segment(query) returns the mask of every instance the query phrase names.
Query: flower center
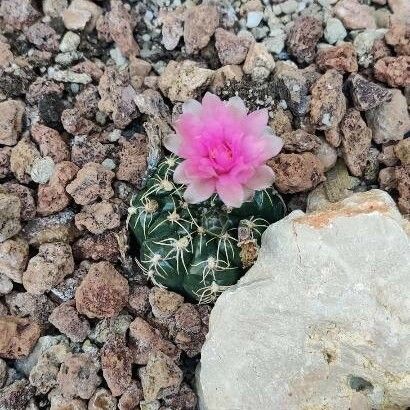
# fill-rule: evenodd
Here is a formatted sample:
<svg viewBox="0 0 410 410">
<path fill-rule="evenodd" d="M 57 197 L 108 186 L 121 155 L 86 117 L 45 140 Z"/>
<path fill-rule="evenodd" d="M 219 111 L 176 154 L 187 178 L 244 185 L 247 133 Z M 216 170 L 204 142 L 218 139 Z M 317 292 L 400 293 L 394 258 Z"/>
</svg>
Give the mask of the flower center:
<svg viewBox="0 0 410 410">
<path fill-rule="evenodd" d="M 233 165 L 233 161 L 234 157 L 232 148 L 228 142 L 224 141 L 216 146 L 209 150 L 209 157 L 216 171 L 222 173 L 229 172 Z"/>
</svg>

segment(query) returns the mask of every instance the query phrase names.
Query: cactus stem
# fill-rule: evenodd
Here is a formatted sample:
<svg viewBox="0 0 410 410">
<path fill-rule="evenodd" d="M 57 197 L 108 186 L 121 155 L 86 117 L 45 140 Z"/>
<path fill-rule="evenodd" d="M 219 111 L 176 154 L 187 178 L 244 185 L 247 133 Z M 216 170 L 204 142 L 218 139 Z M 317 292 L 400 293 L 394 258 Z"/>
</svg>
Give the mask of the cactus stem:
<svg viewBox="0 0 410 410">
<path fill-rule="evenodd" d="M 192 252 L 192 241 L 188 235 L 178 239 L 172 238 L 168 238 L 161 241 L 155 242 L 154 243 L 161 246 L 166 246 L 171 247 L 171 250 L 169 251 L 164 259 L 166 260 L 168 259 L 176 259 L 177 268 L 177 272 L 179 272 L 179 260 L 181 259 L 183 265 L 186 273 L 188 272 L 183 255 L 183 251 L 190 253 Z M 175 252 L 175 256 L 170 258 L 170 255 Z M 187 249 L 190 244 L 191 246 L 191 251 Z"/>
<path fill-rule="evenodd" d="M 219 285 L 214 281 L 209 285 L 197 290 L 195 293 L 199 299 L 199 303 L 202 304 L 206 304 L 215 301 L 219 294 L 220 294 L 227 289 L 231 288 L 233 286 L 231 285 L 225 286 Z"/>
</svg>

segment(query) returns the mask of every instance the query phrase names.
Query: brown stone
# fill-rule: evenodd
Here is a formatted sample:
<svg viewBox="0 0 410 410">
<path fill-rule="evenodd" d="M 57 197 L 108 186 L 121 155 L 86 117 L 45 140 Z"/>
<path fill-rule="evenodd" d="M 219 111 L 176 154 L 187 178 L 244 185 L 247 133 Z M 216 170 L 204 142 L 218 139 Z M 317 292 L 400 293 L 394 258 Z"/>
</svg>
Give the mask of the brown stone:
<svg viewBox="0 0 410 410">
<path fill-rule="evenodd" d="M 113 397 L 111 393 L 107 390 L 103 388 L 98 388 L 94 394 L 91 398 L 88 404 L 88 410 L 116 410 L 117 406 L 117 399 Z"/>
<path fill-rule="evenodd" d="M 310 118 L 317 129 L 323 130 L 327 130 L 335 128 L 344 116 L 346 109 L 346 100 L 342 91 L 343 81 L 343 76 L 335 70 L 329 70 L 318 79 L 312 88 L 311 93 L 311 101 Z"/>
<path fill-rule="evenodd" d="M 360 112 L 354 109 L 348 109 L 340 124 L 340 128 L 342 135 L 342 140 L 341 142 L 343 157 L 348 168 L 351 174 L 358 177 L 362 175 L 366 166 L 367 158 L 372 138 L 372 132 L 361 117 Z"/>
<path fill-rule="evenodd" d="M 222 65 L 234 65 L 241 64 L 245 60 L 248 50 L 249 46 L 249 42 L 243 37 L 239 37 L 233 33 L 218 27 L 215 32 L 215 46 L 217 50 L 219 59 Z"/>
<path fill-rule="evenodd" d="M 12 149 L 10 160 L 10 168 L 13 173 L 18 181 L 22 183 L 29 183 L 31 180 L 30 174 L 31 168 L 33 164 L 36 159 L 40 158 L 40 154 L 35 145 L 27 135 L 19 141 Z"/>
<path fill-rule="evenodd" d="M 180 295 L 162 288 L 155 287 L 151 289 L 149 296 L 149 301 L 153 313 L 157 318 L 164 319 L 168 318 L 173 315 L 184 302 L 184 298 Z"/>
<path fill-rule="evenodd" d="M 42 156 L 50 156 L 56 164 L 63 161 L 69 160 L 70 154 L 68 147 L 66 143 L 57 131 L 53 129 L 37 123 L 32 126 L 31 131 L 31 135 L 34 141 L 38 144 L 40 152 Z"/>
<path fill-rule="evenodd" d="M 23 275 L 23 284 L 26 290 L 33 294 L 41 294 L 50 290 L 64 279 L 68 275 L 72 274 L 74 270 L 74 263 L 71 248 L 68 244 L 60 243 L 46 243 L 41 245 L 40 245 L 38 254 L 30 259 L 26 270 Z"/>
<path fill-rule="evenodd" d="M 51 52 L 55 52 L 58 51 L 59 45 L 59 40 L 60 36 L 56 32 L 51 26 L 45 23 L 41 22 L 37 22 L 27 28 L 25 28 L 24 32 L 28 41 L 36 46 L 39 50 Z"/>
<path fill-rule="evenodd" d="M 118 406 L 119 410 L 138 410 L 139 404 L 143 399 L 143 393 L 141 385 L 139 381 L 133 381 L 126 390 L 121 397 L 119 401 Z"/>
<path fill-rule="evenodd" d="M 90 326 L 87 320 L 80 318 L 76 310 L 74 300 L 69 302 L 63 303 L 54 309 L 49 318 L 50 323 L 57 328 L 60 332 L 64 334 L 68 337 L 74 342 L 81 342 L 85 340 L 88 335 L 90 331 Z"/>
<path fill-rule="evenodd" d="M 410 138 L 407 138 L 403 140 L 398 142 L 394 147 L 394 152 L 396 156 L 400 161 L 402 165 L 409 166 L 410 166 Z"/>
<path fill-rule="evenodd" d="M 400 56 L 398 57 L 388 57 L 382 58 L 377 61 L 374 66 L 374 70 L 375 76 L 377 80 L 387 83 L 391 87 L 405 87 L 410 85 L 410 56 Z"/>
<path fill-rule="evenodd" d="M 213 80 L 210 89 L 212 92 L 217 93 L 227 84 L 231 82 L 240 82 L 242 79 L 244 74 L 240 65 L 225 65 L 215 71 Z"/>
<path fill-rule="evenodd" d="M 385 35 L 385 40 L 388 45 L 393 46 L 395 52 L 399 55 L 410 55 L 410 25 L 403 22 L 399 22 L 393 21 L 390 26 L 389 30 Z"/>
<path fill-rule="evenodd" d="M 379 185 L 381 189 L 388 191 L 390 190 L 397 189 L 397 183 L 396 168 L 394 167 L 387 167 L 382 169 L 381 169 L 378 176 Z"/>
<path fill-rule="evenodd" d="M 321 140 L 316 135 L 310 134 L 302 129 L 299 129 L 294 131 L 288 132 L 281 134 L 281 137 L 284 143 L 283 149 L 287 151 L 294 152 L 301 152 L 310 151 L 318 148 L 321 144 Z"/>
<path fill-rule="evenodd" d="M 201 4 L 203 5 L 194 6 L 188 9 L 185 14 L 184 35 L 184 39 L 187 53 L 192 54 L 197 52 L 205 47 L 209 42 L 211 37 L 214 33 L 219 24 L 219 17 L 217 7 L 213 5 Z"/>
<path fill-rule="evenodd" d="M 329 69 L 335 69 L 343 73 L 347 72 L 348 73 L 356 72 L 358 68 L 357 58 L 356 51 L 352 43 L 342 43 L 335 46 L 323 48 L 317 53 L 316 60 L 317 67 L 322 71 L 325 71 Z"/>
<path fill-rule="evenodd" d="M 5 192 L 17 196 L 20 200 L 21 206 L 21 210 L 20 215 L 22 220 L 26 221 L 31 219 L 35 217 L 36 213 L 36 209 L 35 202 L 33 196 L 33 191 L 29 188 L 23 185 L 12 182 L 5 182 L 0 187 L 0 192 Z"/>
<path fill-rule="evenodd" d="M 70 398 L 78 397 L 86 400 L 90 399 L 101 382 L 101 378 L 97 374 L 99 367 L 98 363 L 89 354 L 83 353 L 69 353 L 66 357 L 60 368 L 57 379 L 58 380 L 59 388 L 65 397 Z"/>
<path fill-rule="evenodd" d="M 15 237 L 0 243 L 0 272 L 8 277 L 15 282 L 22 283 L 22 276 L 25 269 L 28 261 L 29 247 L 27 241 L 19 237 Z"/>
<path fill-rule="evenodd" d="M 66 192 L 66 187 L 70 181 L 74 179 L 78 171 L 78 167 L 70 161 L 64 161 L 57 164 L 54 169 L 54 172 L 49 182 L 46 184 L 39 185 L 38 190 L 38 201 L 37 212 L 42 215 L 49 215 L 63 210 L 70 203 L 71 199 Z"/>
<path fill-rule="evenodd" d="M 11 172 L 10 165 L 10 160 L 12 149 L 9 147 L 0 147 L 0 180 L 9 176 Z"/>
<path fill-rule="evenodd" d="M 73 244 L 73 251 L 75 258 L 80 260 L 87 259 L 94 261 L 99 261 L 104 260 L 112 262 L 117 261 L 120 256 L 119 247 L 115 233 L 111 232 L 106 232 L 100 235 L 85 235 Z"/>
<path fill-rule="evenodd" d="M 20 101 L 8 100 L 0 103 L 0 111 L 2 114 L 0 117 L 0 144 L 10 146 L 17 144 L 20 134 L 22 130 L 22 120 L 25 108 L 23 103 Z"/>
<path fill-rule="evenodd" d="M 139 47 L 134 38 L 133 31 L 136 25 L 136 20 L 132 18 L 131 14 L 127 9 L 122 1 L 118 0 L 111 0 L 111 10 L 106 15 L 109 31 L 112 38 L 113 39 L 123 55 L 127 57 L 131 56 L 135 56 L 139 54 Z"/>
<path fill-rule="evenodd" d="M 15 29 L 19 30 L 32 24 L 42 15 L 35 9 L 31 0 L 3 0 L 0 4 L 0 14 L 3 18 L 6 23 L 10 25 Z"/>
<path fill-rule="evenodd" d="M 86 402 L 80 399 L 67 398 L 63 396 L 61 391 L 56 388 L 51 391 L 48 396 L 50 403 L 50 410 L 87 410 L 87 406 Z"/>
<path fill-rule="evenodd" d="M 33 408 L 28 406 L 30 401 L 34 396 L 36 392 L 34 387 L 30 385 L 27 379 L 21 379 L 13 382 L 9 385 L 5 387 L 1 390 L 0 399 L 0 408 L 6 410 L 27 410 Z"/>
<path fill-rule="evenodd" d="M 275 66 L 275 62 L 272 55 L 269 52 L 264 44 L 255 42 L 251 44 L 244 63 L 243 68 L 244 73 L 251 75 L 252 79 L 256 81 L 261 82 L 267 78 L 273 70 Z"/>
<path fill-rule="evenodd" d="M 160 9 L 158 17 L 158 21 L 162 26 L 162 44 L 164 45 L 165 49 L 170 51 L 175 49 L 178 45 L 179 41 L 183 34 L 183 28 L 184 12 L 183 7 L 178 7 L 174 10 L 167 10 L 163 8 Z"/>
<path fill-rule="evenodd" d="M 312 189 L 325 180 L 323 165 L 316 156 L 309 152 L 301 154 L 281 154 L 277 157 L 269 161 L 268 164 L 273 170 L 275 175 L 274 186 L 282 193 L 290 193 L 303 192 Z"/>
<path fill-rule="evenodd" d="M 138 285 L 136 286 L 132 286 L 130 290 L 129 300 L 128 302 L 129 306 L 129 310 L 133 313 L 138 316 L 143 316 L 149 311 L 150 307 L 149 299 L 150 289 L 146 286 Z"/>
<path fill-rule="evenodd" d="M 61 115 L 61 121 L 64 128 L 68 133 L 75 135 L 85 135 L 90 133 L 94 130 L 95 126 L 93 122 L 87 119 L 82 116 L 80 110 L 77 108 L 71 108 L 63 111 Z"/>
<path fill-rule="evenodd" d="M 130 342 L 129 347 L 132 353 L 134 363 L 141 365 L 147 364 L 150 354 L 154 352 L 159 351 L 173 358 L 177 359 L 179 356 L 179 351 L 174 344 L 169 341 L 164 339 L 159 331 L 153 327 L 140 317 L 136 317 L 134 321 L 130 325 L 129 329 L 130 333 L 129 334 Z"/>
<path fill-rule="evenodd" d="M 28 356 L 40 336 L 40 328 L 38 324 L 26 319 L 13 316 L 0 316 L 0 332 L 1 336 L 0 341 L 0 357 L 8 359 L 17 359 Z"/>
<path fill-rule="evenodd" d="M 299 63 L 310 63 L 314 60 L 316 52 L 316 46 L 323 34 L 322 22 L 320 20 L 310 16 L 302 16 L 304 17 L 299 17 L 295 20 L 293 25 L 290 30 L 286 41 L 287 47 L 291 55 L 295 56 Z"/>
<path fill-rule="evenodd" d="M 402 166 L 400 167 L 396 167 L 395 172 L 397 183 L 397 189 L 399 193 L 398 205 L 400 210 L 403 214 L 410 214 L 410 166 Z"/>
<path fill-rule="evenodd" d="M 12 194 L 6 193 L 2 193 L 0 190 L 0 243 L 12 237 L 19 232 L 21 228 L 20 219 L 21 202 L 18 196 Z"/>
<path fill-rule="evenodd" d="M 76 305 L 78 312 L 92 318 L 101 318 L 117 316 L 128 301 L 129 289 L 128 282 L 114 267 L 110 262 L 99 262 L 91 266 L 87 274 L 76 291 Z"/>
<path fill-rule="evenodd" d="M 112 179 L 114 178 L 114 173 L 98 163 L 87 163 L 84 167 L 79 170 L 75 179 L 71 183 L 67 185 L 66 190 L 73 198 L 76 203 L 80 205 L 87 205 L 99 198 L 104 199 L 108 199 L 113 196 L 114 192 L 111 186 Z"/>
<path fill-rule="evenodd" d="M 120 160 L 116 174 L 117 179 L 130 182 L 133 184 L 139 184 L 146 171 L 147 165 L 147 157 L 148 149 L 146 137 L 140 134 L 136 134 L 130 139 L 121 138 L 119 141 L 121 148 L 119 155 L 119 160 Z"/>
<path fill-rule="evenodd" d="M 376 29 L 376 24 L 372 8 L 364 4 L 359 3 L 358 0 L 340 0 L 334 8 L 334 12 L 336 16 L 341 20 L 346 28 L 355 30 L 358 29 Z"/>
<path fill-rule="evenodd" d="M 101 362 L 104 379 L 105 379 L 110 390 L 113 396 L 119 396 L 123 394 L 131 383 L 132 377 L 132 360 L 131 353 L 127 347 L 124 338 L 120 336 L 111 337 L 104 345 L 101 351 Z"/>
</svg>

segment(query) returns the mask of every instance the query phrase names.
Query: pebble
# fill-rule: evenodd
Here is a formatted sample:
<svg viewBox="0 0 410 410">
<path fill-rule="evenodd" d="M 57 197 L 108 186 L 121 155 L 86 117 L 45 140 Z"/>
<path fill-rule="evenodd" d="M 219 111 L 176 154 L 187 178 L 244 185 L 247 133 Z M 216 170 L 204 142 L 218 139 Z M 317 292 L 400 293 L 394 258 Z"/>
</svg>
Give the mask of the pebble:
<svg viewBox="0 0 410 410">
<path fill-rule="evenodd" d="M 69 30 L 82 30 L 86 29 L 86 31 L 91 32 L 95 28 L 98 18 L 102 15 L 103 11 L 98 5 L 91 1 L 87 0 L 73 0 L 70 4 L 68 8 L 64 10 L 61 16 L 65 26 Z"/>
<path fill-rule="evenodd" d="M 10 165 L 11 147 L 0 147 L 0 180 L 5 178 L 10 175 L 11 171 L 10 169 Z"/>
<path fill-rule="evenodd" d="M 243 66 L 243 70 L 245 74 L 249 74 L 254 81 L 261 82 L 267 78 L 271 73 L 275 66 L 275 62 L 273 57 L 268 51 L 263 43 L 253 43 L 250 47 Z"/>
<path fill-rule="evenodd" d="M 219 59 L 222 65 L 234 65 L 241 64 L 245 59 L 248 51 L 249 45 L 247 41 L 243 37 L 239 37 L 236 35 L 228 31 L 221 28 L 217 28 L 215 34 L 215 46 L 217 50 Z"/>
<path fill-rule="evenodd" d="M 379 59 L 375 64 L 374 67 L 375 78 L 379 81 L 387 83 L 391 87 L 401 87 L 410 86 L 410 56 L 400 56 L 396 57 L 387 57 Z"/>
<path fill-rule="evenodd" d="M 145 400 L 153 400 L 166 397 L 178 391 L 183 378 L 182 372 L 170 358 L 161 352 L 157 352 L 157 353 L 150 355 L 147 366 L 139 370 L 140 377 Z"/>
<path fill-rule="evenodd" d="M 79 35 L 78 34 L 71 31 L 67 31 L 61 40 L 59 47 L 59 50 L 64 53 L 69 52 L 71 52 L 77 50 L 77 49 L 80 44 L 81 39 Z"/>
<path fill-rule="evenodd" d="M 375 19 L 373 15 L 373 9 L 365 4 L 358 3 L 358 0 L 341 0 L 335 5 L 334 10 L 335 15 L 342 21 L 345 27 L 353 30 L 360 29 L 372 29 L 376 28 Z"/>
<path fill-rule="evenodd" d="M 0 334 L 2 334 L 2 338 L 0 340 L 0 357 L 8 359 L 16 359 L 28 356 L 36 343 L 40 335 L 40 328 L 38 324 L 24 318 L 20 318 L 13 316 L 0 316 Z"/>
<path fill-rule="evenodd" d="M 329 69 L 335 69 L 342 73 L 349 73 L 356 72 L 358 69 L 356 51 L 354 47 L 351 43 L 339 43 L 341 44 L 324 48 L 318 51 L 316 58 L 316 64 L 319 70 L 324 72 Z"/>
<path fill-rule="evenodd" d="M 168 291 L 169 290 L 158 288 L 152 288 L 149 294 L 149 303 L 151 307 L 153 313 L 155 317 L 162 319 L 166 319 L 172 316 L 184 302 L 184 298 L 180 295 L 176 293 Z"/>
<path fill-rule="evenodd" d="M 13 173 L 18 181 L 22 183 L 28 183 L 31 181 L 30 172 L 33 164 L 36 159 L 40 158 L 40 154 L 36 146 L 30 139 L 28 136 L 24 136 L 12 149 L 10 160 L 10 168 Z"/>
<path fill-rule="evenodd" d="M 38 295 L 48 291 L 58 284 L 67 276 L 73 273 L 74 269 L 74 263 L 71 248 L 68 244 L 60 243 L 46 243 L 39 246 L 39 250 L 38 254 L 29 260 L 26 271 L 23 274 L 23 284 L 26 290 L 30 293 Z"/>
<path fill-rule="evenodd" d="M 33 190 L 25 186 L 12 181 L 3 183 L 0 187 L 0 192 L 7 193 L 15 195 L 20 199 L 21 207 L 20 212 L 20 216 L 23 221 L 27 221 L 33 219 L 36 214 L 36 208 Z"/>
<path fill-rule="evenodd" d="M 58 329 L 62 333 L 68 337 L 74 342 L 80 342 L 84 341 L 90 332 L 90 326 L 87 320 L 80 318 L 76 310 L 74 301 L 68 301 L 70 302 L 63 303 L 54 309 L 49 318 L 50 323 Z"/>
<path fill-rule="evenodd" d="M 219 17 L 217 7 L 213 5 L 202 4 L 188 8 L 185 14 L 184 31 L 184 38 L 186 50 L 188 54 L 194 54 L 205 47 L 206 47 L 219 24 Z"/>
<path fill-rule="evenodd" d="M 394 147 L 394 153 L 396 156 L 404 166 L 406 166 L 410 165 L 410 139 L 406 137 L 406 139 L 399 141 Z"/>
<path fill-rule="evenodd" d="M 69 353 L 66 357 L 60 368 L 57 378 L 59 387 L 60 390 L 65 397 L 72 398 L 78 397 L 86 400 L 90 399 L 101 382 L 101 378 L 97 374 L 100 366 L 89 354 L 83 353 Z"/>
<path fill-rule="evenodd" d="M 159 13 L 158 20 L 159 23 L 162 24 L 162 43 L 166 50 L 172 51 L 177 47 L 181 37 L 182 37 L 184 31 L 183 28 L 183 14 L 182 10 L 178 8 L 175 10 L 165 10 L 161 8 Z"/>
<path fill-rule="evenodd" d="M 52 158 L 48 156 L 45 157 L 37 158 L 33 161 L 30 172 L 30 176 L 33 182 L 40 184 L 45 184 L 49 181 L 52 176 L 54 172 L 55 164 Z"/>
<path fill-rule="evenodd" d="M 79 399 L 67 398 L 63 396 L 60 390 L 56 388 L 51 391 L 48 396 L 50 403 L 50 410 L 59 410 L 63 409 L 78 410 L 87 410 L 87 406 L 84 400 Z"/>
<path fill-rule="evenodd" d="M 321 143 L 319 147 L 313 150 L 313 152 L 322 164 L 325 172 L 329 171 L 331 169 L 335 166 L 337 159 L 337 152 L 335 148 L 324 140 L 322 139 L 321 138 Z"/>
<path fill-rule="evenodd" d="M 26 407 L 35 394 L 35 388 L 29 384 L 27 380 L 23 379 L 14 381 L 9 385 L 5 387 L 1 390 L 0 401 L 0 408 L 8 410 L 24 409 L 25 410 L 30 408 Z"/>
<path fill-rule="evenodd" d="M 73 251 L 77 259 L 83 260 L 84 259 L 88 259 L 94 261 L 99 261 L 104 260 L 112 262 L 116 262 L 120 254 L 117 239 L 114 233 L 109 231 L 99 235 L 85 235 L 77 240 L 73 245 Z"/>
<path fill-rule="evenodd" d="M 0 14 L 3 18 L 5 22 L 10 25 L 17 30 L 21 30 L 25 27 L 27 27 L 34 23 L 40 16 L 39 11 L 33 7 L 31 0 L 3 0 L 0 5 Z"/>
<path fill-rule="evenodd" d="M 24 271 L 25 271 L 28 260 L 29 248 L 27 241 L 19 237 L 15 237 L 0 243 L 0 272 L 8 277 L 13 281 L 18 283 L 22 283 L 22 276 Z"/>
<path fill-rule="evenodd" d="M 343 80 L 343 76 L 335 70 L 329 70 L 319 78 L 311 90 L 311 95 L 310 118 L 317 129 L 326 130 L 335 129 L 345 114 L 346 108 L 346 100 L 342 90 Z"/>
<path fill-rule="evenodd" d="M 408 166 L 402 166 L 400 167 L 396 167 L 395 172 L 396 177 L 397 181 L 397 189 L 399 194 L 398 205 L 400 211 L 404 214 L 410 214 L 410 170 Z"/>
<path fill-rule="evenodd" d="M 47 73 L 49 78 L 58 82 L 76 83 L 81 84 L 86 84 L 91 83 L 92 79 L 90 75 L 86 73 L 77 73 L 70 70 L 57 70 L 53 67 L 49 67 Z"/>
<path fill-rule="evenodd" d="M 93 395 L 90 400 L 88 404 L 88 410 L 116 410 L 117 406 L 117 399 L 106 389 L 102 388 L 98 388 Z"/>
<path fill-rule="evenodd" d="M 143 394 L 141 384 L 137 381 L 133 381 L 126 390 L 121 397 L 118 403 L 119 410 L 135 410 L 139 408 L 137 407 L 143 398 Z"/>
<path fill-rule="evenodd" d="M 408 115 L 406 99 L 400 90 L 391 90 L 392 96 L 390 101 L 383 102 L 375 108 L 366 111 L 366 118 L 368 126 L 372 129 L 374 142 L 378 144 L 387 143 L 385 142 L 402 140 L 404 136 L 410 129 L 410 119 Z"/>
<path fill-rule="evenodd" d="M 120 336 L 112 337 L 106 342 L 101 350 L 101 361 L 103 376 L 113 396 L 120 396 L 124 393 L 131 383 L 132 379 L 132 360 L 131 353 L 127 347 L 124 338 Z"/>
<path fill-rule="evenodd" d="M 303 192 L 312 189 L 325 180 L 323 165 L 315 155 L 309 152 L 307 152 L 300 154 L 281 154 L 267 163 L 271 167 L 275 174 L 274 186 L 282 193 L 290 193 Z"/>
<path fill-rule="evenodd" d="M 10 146 L 16 145 L 20 136 L 22 129 L 22 122 L 25 106 L 21 101 L 15 100 L 8 100 L 0 103 L 0 111 L 2 114 L 0 118 L 0 144 Z"/>
<path fill-rule="evenodd" d="M 270 53 L 279 54 L 282 52 L 285 46 L 286 35 L 284 31 L 280 28 L 276 28 L 278 29 L 272 30 L 270 32 L 269 37 L 265 38 L 263 41 L 263 43 L 267 49 Z"/>
<path fill-rule="evenodd" d="M 335 44 L 339 42 L 339 41 L 343 41 L 347 35 L 347 32 L 343 24 L 339 19 L 332 17 L 327 20 L 326 25 L 324 32 L 324 37 L 326 41 L 330 44 Z"/>
<path fill-rule="evenodd" d="M 0 295 L 5 295 L 10 293 L 13 289 L 13 283 L 9 278 L 9 277 L 4 274 L 0 273 Z"/>
<path fill-rule="evenodd" d="M 254 28 L 258 26 L 261 22 L 263 17 L 263 13 L 259 11 L 250 11 L 247 13 L 246 22 L 246 27 L 249 28 Z"/>
<path fill-rule="evenodd" d="M 14 236 L 21 230 L 20 217 L 21 202 L 18 196 L 6 193 L 0 193 L 0 243 L 1 243 Z"/>
<path fill-rule="evenodd" d="M 299 152 L 311 151 L 317 149 L 321 144 L 320 138 L 313 134 L 310 134 L 303 129 L 299 129 L 294 131 L 281 134 L 281 137 L 284 143 L 283 149 L 287 151 L 301 153 Z"/>
<path fill-rule="evenodd" d="M 61 14 L 68 6 L 68 0 L 43 0 L 42 5 L 43 11 L 46 16 L 49 16 L 55 18 L 59 18 Z"/>
<path fill-rule="evenodd" d="M 107 262 L 101 262 L 92 264 L 87 274 L 76 291 L 75 299 L 78 312 L 85 315 L 90 318 L 98 318 L 113 317 L 118 315 L 127 302 L 129 293 L 129 288 L 127 280 L 117 271 L 111 263 Z"/>
<path fill-rule="evenodd" d="M 385 29 L 380 29 L 376 30 L 372 29 L 373 30 L 366 30 L 362 32 L 358 33 L 353 42 L 353 46 L 355 47 L 357 53 L 359 65 L 365 68 L 369 67 L 373 63 L 374 59 L 374 45 L 377 40 L 383 37 L 386 31 Z"/>
</svg>

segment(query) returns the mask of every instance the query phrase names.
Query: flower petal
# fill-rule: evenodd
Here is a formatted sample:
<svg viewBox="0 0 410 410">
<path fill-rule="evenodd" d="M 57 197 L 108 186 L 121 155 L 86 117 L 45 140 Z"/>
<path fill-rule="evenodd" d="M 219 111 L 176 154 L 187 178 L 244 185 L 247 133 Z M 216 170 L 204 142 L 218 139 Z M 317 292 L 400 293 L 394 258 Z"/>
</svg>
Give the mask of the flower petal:
<svg viewBox="0 0 410 410">
<path fill-rule="evenodd" d="M 166 149 L 178 155 L 179 149 L 181 145 L 182 140 L 180 136 L 177 134 L 169 134 L 164 138 L 163 143 Z"/>
<path fill-rule="evenodd" d="M 254 135 L 260 135 L 264 129 L 267 125 L 269 117 L 267 109 L 262 109 L 251 112 L 247 115 L 245 125 L 246 123 L 246 129 L 247 133 Z"/>
<path fill-rule="evenodd" d="M 234 96 L 229 99 L 227 103 L 227 107 L 232 111 L 236 113 L 241 116 L 245 116 L 248 112 L 248 110 L 244 103 L 244 101 L 238 96 Z"/>
<path fill-rule="evenodd" d="M 188 179 L 185 173 L 186 171 L 186 161 L 183 161 L 176 167 L 174 171 L 173 178 L 174 182 L 178 184 L 187 184 L 189 181 L 189 177 Z"/>
<path fill-rule="evenodd" d="M 184 198 L 186 202 L 194 204 L 199 203 L 208 199 L 215 191 L 215 182 L 212 178 L 207 180 L 201 180 L 193 181 L 191 180 L 184 194 Z"/>
<path fill-rule="evenodd" d="M 269 153 L 271 156 L 267 158 L 269 159 L 274 156 L 278 155 L 281 150 L 283 147 L 284 143 L 282 139 L 275 134 L 274 133 L 270 127 L 266 127 L 265 132 L 264 130 L 263 138 L 269 145 Z"/>
<path fill-rule="evenodd" d="M 200 113 L 202 109 L 201 103 L 193 99 L 190 99 L 183 103 L 182 107 L 182 111 L 185 115 L 185 113 L 190 113 L 195 115 L 200 114 Z"/>
<path fill-rule="evenodd" d="M 272 186 L 274 178 L 274 174 L 272 169 L 266 165 L 262 165 L 256 169 L 254 174 L 245 184 L 247 188 L 255 190 L 260 190 L 265 189 Z"/>
<path fill-rule="evenodd" d="M 221 177 L 216 183 L 216 189 L 218 194 L 220 198 L 227 206 L 236 208 L 241 206 L 245 199 L 245 194 L 243 186 L 232 178 L 225 178 Z M 248 191 L 247 194 L 248 197 Z"/>
</svg>

